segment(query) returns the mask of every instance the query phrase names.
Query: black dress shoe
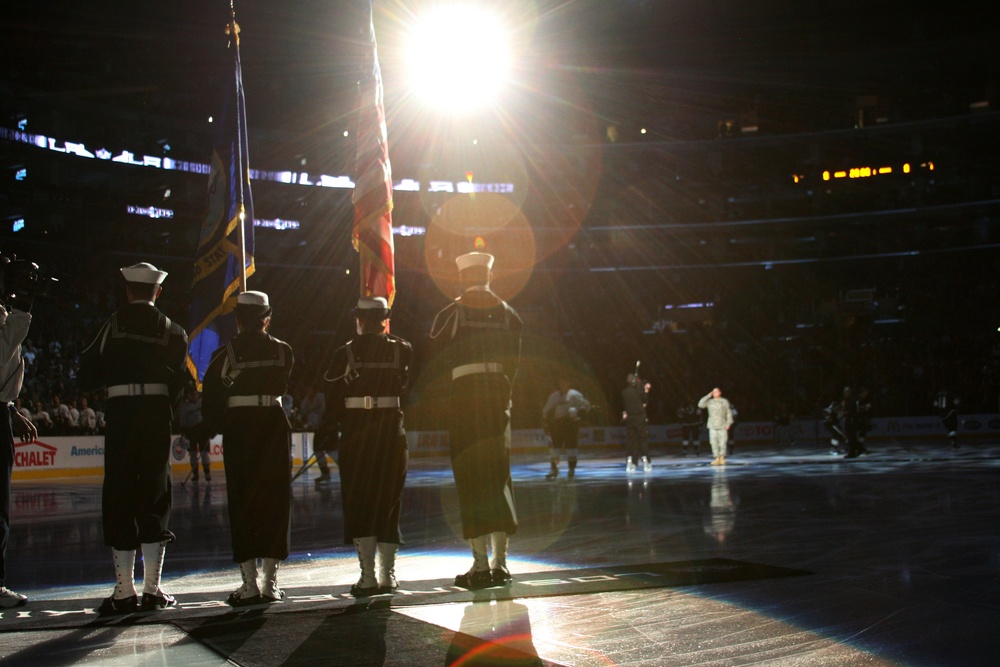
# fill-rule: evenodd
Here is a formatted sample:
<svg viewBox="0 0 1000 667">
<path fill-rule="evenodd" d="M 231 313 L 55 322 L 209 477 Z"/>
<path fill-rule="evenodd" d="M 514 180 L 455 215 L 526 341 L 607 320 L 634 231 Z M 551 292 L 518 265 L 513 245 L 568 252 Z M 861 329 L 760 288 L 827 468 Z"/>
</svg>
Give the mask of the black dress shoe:
<svg viewBox="0 0 1000 667">
<path fill-rule="evenodd" d="M 478 571 L 480 572 L 472 571 L 455 576 L 454 585 L 471 590 L 476 590 L 489 587 L 493 585 L 493 576 L 491 570 Z"/>
<path fill-rule="evenodd" d="M 177 605 L 176 599 L 172 596 L 166 593 L 156 594 L 143 593 L 140 607 L 142 611 L 149 611 L 161 609 Z"/>
<path fill-rule="evenodd" d="M 353 584 L 350 590 L 351 595 L 356 598 L 367 597 L 380 594 L 382 591 L 378 585 L 367 587 L 361 587 L 357 584 Z"/>
<path fill-rule="evenodd" d="M 261 589 L 260 601 L 268 604 L 282 601 L 284 599 L 285 595 L 284 591 L 275 584 L 272 588 L 266 586 Z M 269 589 L 269 592 L 265 592 L 265 589 Z"/>
<path fill-rule="evenodd" d="M 137 611 L 138 603 L 138 597 L 134 595 L 121 599 L 117 599 L 112 595 L 103 601 L 97 610 L 100 615 L 119 615 L 133 613 Z"/>
<path fill-rule="evenodd" d="M 253 605 L 262 603 L 262 599 L 260 595 L 250 596 L 243 596 L 239 595 L 239 591 L 236 591 L 227 598 L 227 604 L 233 607 L 240 607 Z"/>
<path fill-rule="evenodd" d="M 491 569 L 491 577 L 494 586 L 505 586 L 512 583 L 512 576 L 506 567 L 500 567 Z"/>
</svg>

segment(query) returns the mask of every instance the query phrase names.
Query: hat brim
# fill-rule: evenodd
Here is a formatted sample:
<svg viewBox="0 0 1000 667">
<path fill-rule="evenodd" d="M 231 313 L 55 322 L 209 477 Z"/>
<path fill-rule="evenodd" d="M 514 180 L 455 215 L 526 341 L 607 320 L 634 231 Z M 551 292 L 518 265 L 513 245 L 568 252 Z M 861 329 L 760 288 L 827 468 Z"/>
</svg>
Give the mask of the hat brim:
<svg viewBox="0 0 1000 667">
<path fill-rule="evenodd" d="M 269 305 L 267 306 L 252 304 L 237 303 L 235 307 L 237 309 L 251 315 L 256 315 L 262 319 L 271 315 L 272 313 L 272 309 Z"/>
<path fill-rule="evenodd" d="M 391 308 L 364 308 L 353 307 L 352 312 L 355 317 L 359 317 L 363 315 L 380 314 L 383 319 L 389 318 L 391 314 Z"/>
</svg>

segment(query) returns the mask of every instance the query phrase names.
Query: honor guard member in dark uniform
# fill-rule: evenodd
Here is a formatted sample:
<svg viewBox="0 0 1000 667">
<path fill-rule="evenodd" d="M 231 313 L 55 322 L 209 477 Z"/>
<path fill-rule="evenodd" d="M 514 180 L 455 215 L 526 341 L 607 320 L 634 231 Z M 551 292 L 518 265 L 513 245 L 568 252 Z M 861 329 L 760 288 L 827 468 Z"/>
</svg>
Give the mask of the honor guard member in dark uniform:
<svg viewBox="0 0 1000 667">
<path fill-rule="evenodd" d="M 293 353 L 290 345 L 267 334 L 272 312 L 267 294 L 256 290 L 238 294 L 235 310 L 238 334 L 225 345 L 214 352 L 203 381 L 203 416 L 211 433 L 222 433 L 228 507 L 234 563 L 239 563 L 243 585 L 226 600 L 233 606 L 279 601 L 285 596 L 278 586 L 277 575 L 280 562 L 288 557 L 290 540 L 291 466 L 291 428 L 279 398 L 286 392 L 293 363 Z M 262 559 L 262 578 L 258 583 L 258 558 Z"/>
<path fill-rule="evenodd" d="M 510 583 L 511 577 L 506 565 L 508 538 L 518 527 L 510 468 L 511 431 L 510 426 L 511 395 L 520 356 L 522 322 L 516 311 L 489 289 L 493 256 L 485 253 L 473 252 L 456 258 L 463 295 L 437 313 L 431 329 L 430 338 L 441 340 L 446 346 L 441 352 L 451 375 L 449 434 L 450 453 L 458 495 L 463 535 L 471 544 L 475 564 L 469 571 L 456 577 L 455 584 L 469 589 Z M 488 557 L 488 546 L 492 546 L 492 562 Z"/>
<path fill-rule="evenodd" d="M 190 375 L 186 367 L 187 333 L 154 306 L 167 273 L 146 262 L 121 269 L 129 303 L 116 311 L 100 328 L 96 337 L 82 353 L 78 381 L 82 390 L 93 390 L 103 384 L 107 387 L 105 450 L 105 468 L 102 505 L 105 544 L 112 547 L 117 583 L 113 594 L 102 603 L 99 612 L 109 614 L 163 608 L 177 603 L 159 587 L 166 544 L 175 538 L 168 526 L 171 504 L 171 474 L 169 462 L 173 410 Z M 141 605 L 137 605 L 134 572 L 136 550 L 141 548 L 144 571 Z"/>
<path fill-rule="evenodd" d="M 9 533 L 10 484 L 14 459 L 14 436 L 25 442 L 32 442 L 37 436 L 37 430 L 33 423 L 15 409 L 14 402 L 21 390 L 24 376 L 25 363 L 21 353 L 21 345 L 27 335 L 31 321 L 30 311 L 38 281 L 38 266 L 30 262 L 8 258 L 0 258 L 0 350 L 0 399 L 4 403 L 0 425 L 0 609 L 22 606 L 27 603 L 27 597 L 6 587 L 5 556 Z"/>
<path fill-rule="evenodd" d="M 356 598 L 396 590 L 395 557 L 402 540 L 399 524 L 403 489 L 408 469 L 408 455 L 400 399 L 407 384 L 413 351 L 409 342 L 385 332 L 391 315 L 387 300 L 381 297 L 359 299 L 355 314 L 358 336 L 336 351 L 324 377 L 327 415 L 324 431 L 331 433 L 340 432 L 338 467 L 340 475 L 344 522 L 344 543 L 356 545 L 362 575 L 350 591 Z M 376 553 L 378 557 L 378 569 L 376 577 Z"/>
<path fill-rule="evenodd" d="M 626 376 L 626 386 L 622 391 L 623 419 L 626 430 L 627 459 L 626 464 L 626 472 L 635 472 L 641 460 L 644 472 L 649 472 L 653 469 L 649 456 L 649 449 L 648 420 L 646 414 L 651 384 L 643 381 L 638 375 L 631 373 Z"/>
</svg>

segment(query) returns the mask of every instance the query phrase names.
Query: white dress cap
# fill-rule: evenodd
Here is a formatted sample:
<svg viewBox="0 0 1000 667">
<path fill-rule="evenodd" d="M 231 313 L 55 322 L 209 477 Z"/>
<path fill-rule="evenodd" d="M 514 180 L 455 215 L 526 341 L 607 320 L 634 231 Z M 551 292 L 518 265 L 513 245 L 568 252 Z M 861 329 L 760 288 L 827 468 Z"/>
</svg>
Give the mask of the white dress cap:
<svg viewBox="0 0 1000 667">
<path fill-rule="evenodd" d="M 383 297 L 363 297 L 358 300 L 356 310 L 389 310 L 389 307 L 387 299 Z"/>
<path fill-rule="evenodd" d="M 158 285 L 162 283 L 168 274 L 166 271 L 159 270 L 152 264 L 145 262 L 141 262 L 128 267 L 122 267 L 120 270 L 126 282 L 135 283 L 154 284 Z"/>
<path fill-rule="evenodd" d="M 492 268 L 494 261 L 494 256 L 488 253 L 476 252 L 471 252 L 457 257 L 455 261 L 459 271 L 463 271 L 469 268 L 480 266 L 484 267 L 488 270 Z"/>
<path fill-rule="evenodd" d="M 269 308 L 269 299 L 266 293 L 259 291 L 248 291 L 240 293 L 237 297 L 237 304 L 243 305 L 254 306 L 264 308 Z"/>
</svg>

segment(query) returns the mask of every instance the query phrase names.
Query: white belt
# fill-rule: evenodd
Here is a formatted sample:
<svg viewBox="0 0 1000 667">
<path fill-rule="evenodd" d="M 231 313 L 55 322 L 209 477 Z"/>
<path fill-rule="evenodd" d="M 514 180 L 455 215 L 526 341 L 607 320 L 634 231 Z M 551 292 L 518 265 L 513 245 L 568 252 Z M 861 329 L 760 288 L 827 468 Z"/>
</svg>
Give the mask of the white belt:
<svg viewBox="0 0 1000 667">
<path fill-rule="evenodd" d="M 401 404 L 399 397 L 395 396 L 379 397 L 366 396 L 362 397 L 349 397 L 345 398 L 345 408 L 364 409 L 387 408 L 399 408 Z"/>
<path fill-rule="evenodd" d="M 163 383 L 152 383 L 140 384 L 126 384 L 109 386 L 107 390 L 108 398 L 127 396 L 168 396 L 169 392 L 168 385 Z"/>
<path fill-rule="evenodd" d="M 281 397 L 269 395 L 244 395 L 240 396 L 230 396 L 227 401 L 227 407 L 260 407 L 281 406 Z"/>
<path fill-rule="evenodd" d="M 452 381 L 468 375 L 486 373 L 503 373 L 503 365 L 499 363 L 473 363 L 455 367 L 452 372 Z"/>
</svg>

